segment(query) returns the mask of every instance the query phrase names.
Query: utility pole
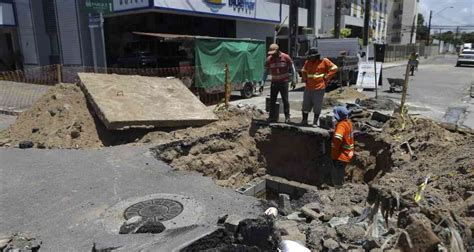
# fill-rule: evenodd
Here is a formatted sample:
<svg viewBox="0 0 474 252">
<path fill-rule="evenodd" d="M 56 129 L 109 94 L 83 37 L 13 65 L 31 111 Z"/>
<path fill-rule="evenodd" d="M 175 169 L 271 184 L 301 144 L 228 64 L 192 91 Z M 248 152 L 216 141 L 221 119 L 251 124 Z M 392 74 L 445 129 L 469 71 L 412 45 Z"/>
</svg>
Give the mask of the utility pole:
<svg viewBox="0 0 474 252">
<path fill-rule="evenodd" d="M 415 27 L 415 22 L 417 14 L 415 14 L 413 20 L 411 28 L 410 39 L 410 44 L 413 44 L 413 39 Z"/>
<path fill-rule="evenodd" d="M 298 27 L 298 5 L 297 0 L 290 0 L 289 17 L 289 48 L 288 46 L 290 56 L 294 59 L 297 55 L 297 47 Z"/>
<path fill-rule="evenodd" d="M 369 39 L 369 30 L 371 11 L 371 0 L 365 0 L 364 22 L 363 39 L 363 45 L 366 46 L 368 45 Z M 367 52 L 366 52 L 367 54 L 369 53 Z"/>
<path fill-rule="evenodd" d="M 340 25 L 341 21 L 341 0 L 335 0 L 335 10 L 334 27 L 334 37 L 336 38 L 340 38 L 340 33 L 341 29 Z"/>
<path fill-rule="evenodd" d="M 429 22 L 428 27 L 428 31 L 426 45 L 430 45 L 430 38 L 431 26 L 431 22 L 433 11 L 430 11 Z"/>
<path fill-rule="evenodd" d="M 455 37 L 454 38 L 454 42 L 455 46 L 458 45 L 458 41 L 459 31 L 459 26 L 457 26 L 456 29 Z"/>
</svg>

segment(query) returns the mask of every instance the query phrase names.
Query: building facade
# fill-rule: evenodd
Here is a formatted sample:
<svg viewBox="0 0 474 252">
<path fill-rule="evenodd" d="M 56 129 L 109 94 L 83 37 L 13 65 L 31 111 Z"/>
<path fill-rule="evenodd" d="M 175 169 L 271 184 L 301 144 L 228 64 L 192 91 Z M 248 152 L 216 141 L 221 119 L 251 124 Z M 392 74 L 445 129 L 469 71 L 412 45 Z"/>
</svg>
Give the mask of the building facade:
<svg viewBox="0 0 474 252">
<path fill-rule="evenodd" d="M 389 5 L 388 25 L 387 42 L 391 44 L 401 44 L 399 45 L 414 44 L 416 41 L 416 32 L 418 8 L 419 0 L 392 0 Z"/>
<path fill-rule="evenodd" d="M 0 71 L 3 71 L 16 69 L 18 65 L 21 65 L 20 48 L 17 29 L 17 20 L 13 0 L 0 0 Z"/>
<path fill-rule="evenodd" d="M 195 0 L 191 1 L 171 0 L 0 0 L 0 3 L 6 2 L 11 3 L 14 12 L 21 17 L 15 25 L 15 29 L 18 33 L 18 48 L 21 53 L 24 67 L 30 67 L 54 64 L 60 64 L 74 66 L 95 66 L 102 67 L 115 65 L 117 58 L 122 56 L 133 47 L 137 50 L 143 46 L 133 34 L 137 32 L 184 34 L 237 38 L 249 38 L 269 41 L 273 39 L 276 26 L 280 24 L 288 25 L 289 8 L 288 1 L 272 0 Z M 298 22 L 300 27 L 313 27 L 315 20 L 311 0 L 299 0 Z M 0 44 L 1 40 L 2 28 L 0 32 Z M 102 19 L 98 13 L 102 13 Z"/>
<path fill-rule="evenodd" d="M 356 37 L 363 38 L 365 0 L 347 0 L 342 1 L 341 18 L 341 28 L 348 28 L 352 31 L 350 37 Z M 371 0 L 371 16 L 369 26 L 369 35 L 371 38 L 372 42 L 379 43 L 387 43 L 387 32 L 389 4 L 391 0 Z M 321 13 L 321 23 L 318 28 L 318 36 L 323 37 L 332 37 L 334 32 L 335 4 L 335 0 L 322 0 Z"/>
</svg>

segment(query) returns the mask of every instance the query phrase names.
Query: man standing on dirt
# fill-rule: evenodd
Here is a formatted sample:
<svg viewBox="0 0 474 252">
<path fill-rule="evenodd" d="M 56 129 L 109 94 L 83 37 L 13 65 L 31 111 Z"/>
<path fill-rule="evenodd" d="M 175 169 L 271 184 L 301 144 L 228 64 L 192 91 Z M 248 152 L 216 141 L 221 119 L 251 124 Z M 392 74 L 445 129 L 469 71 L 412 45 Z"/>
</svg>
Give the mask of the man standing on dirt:
<svg viewBox="0 0 474 252">
<path fill-rule="evenodd" d="M 307 54 L 307 59 L 303 67 L 302 72 L 303 81 L 306 85 L 304 93 L 302 110 L 303 114 L 302 125 L 308 125 L 308 115 L 311 110 L 313 110 L 314 116 L 313 125 L 316 126 L 321 112 L 325 90 L 328 82 L 337 72 L 337 66 L 328 59 L 326 58 L 321 59 L 321 56 L 316 48 L 311 48 Z"/>
<path fill-rule="evenodd" d="M 296 76 L 296 71 L 294 71 L 294 67 L 293 62 L 290 56 L 280 51 L 278 44 L 271 44 L 269 48 L 268 57 L 265 64 L 265 70 L 263 78 L 263 85 L 267 78 L 268 73 L 270 73 L 271 77 L 270 104 L 270 112 L 269 121 L 273 121 L 276 117 L 274 113 L 279 113 L 279 111 L 274 111 L 274 107 L 276 103 L 277 99 L 278 93 L 280 93 L 282 100 L 284 108 L 285 120 L 286 124 L 290 122 L 290 108 L 288 98 L 290 76 L 291 72 L 293 77 L 291 85 L 294 90 L 296 84 L 295 80 Z"/>
<path fill-rule="evenodd" d="M 334 116 L 337 122 L 331 145 L 331 155 L 333 162 L 334 166 L 332 172 L 332 180 L 334 186 L 340 186 L 344 183 L 345 169 L 348 163 L 352 160 L 354 153 L 354 146 L 353 129 L 352 122 L 348 118 L 349 113 L 346 107 L 342 106 L 334 107 Z"/>
</svg>

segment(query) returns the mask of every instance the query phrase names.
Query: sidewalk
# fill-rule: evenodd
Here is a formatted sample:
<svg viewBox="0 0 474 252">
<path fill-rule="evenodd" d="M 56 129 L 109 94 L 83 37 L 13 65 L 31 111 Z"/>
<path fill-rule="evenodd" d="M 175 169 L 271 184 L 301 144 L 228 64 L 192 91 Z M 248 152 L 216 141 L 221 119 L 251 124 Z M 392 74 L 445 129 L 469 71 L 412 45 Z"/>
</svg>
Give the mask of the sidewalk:
<svg viewBox="0 0 474 252">
<path fill-rule="evenodd" d="M 51 86 L 23 83 L 19 82 L 5 81 L 0 81 L 0 114 L 17 115 L 21 112 L 25 110 L 33 104 L 51 88 Z"/>
</svg>

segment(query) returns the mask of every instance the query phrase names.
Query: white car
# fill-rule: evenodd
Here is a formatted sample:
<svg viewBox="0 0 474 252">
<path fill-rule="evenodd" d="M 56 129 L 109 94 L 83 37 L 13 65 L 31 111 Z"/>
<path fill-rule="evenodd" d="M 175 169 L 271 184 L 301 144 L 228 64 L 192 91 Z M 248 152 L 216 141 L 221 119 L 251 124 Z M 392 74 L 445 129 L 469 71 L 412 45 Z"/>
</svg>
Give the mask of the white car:
<svg viewBox="0 0 474 252">
<path fill-rule="evenodd" d="M 459 54 L 458 59 L 456 65 L 457 66 L 459 66 L 465 64 L 470 64 L 474 65 L 474 50 L 467 50 L 465 49 Z"/>
</svg>

